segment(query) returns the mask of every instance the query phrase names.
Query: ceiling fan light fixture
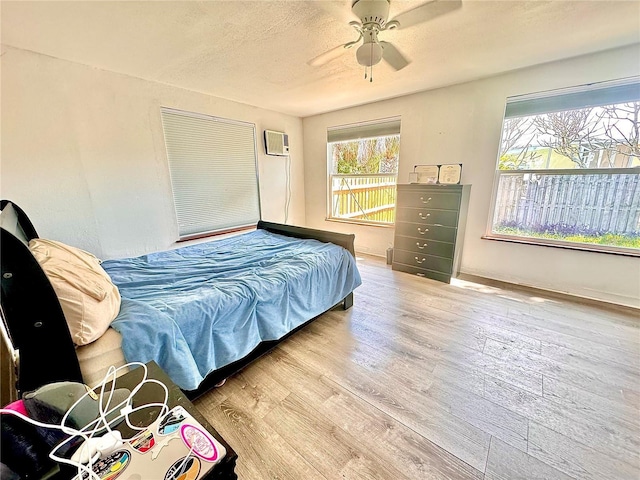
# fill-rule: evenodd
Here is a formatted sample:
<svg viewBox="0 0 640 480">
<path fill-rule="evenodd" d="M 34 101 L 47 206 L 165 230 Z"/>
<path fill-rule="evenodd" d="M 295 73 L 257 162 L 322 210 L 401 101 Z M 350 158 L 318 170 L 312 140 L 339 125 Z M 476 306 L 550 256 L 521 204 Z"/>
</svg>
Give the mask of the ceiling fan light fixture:
<svg viewBox="0 0 640 480">
<path fill-rule="evenodd" d="M 383 50 L 379 43 L 365 43 L 359 47 L 356 52 L 356 57 L 359 64 L 363 66 L 368 67 L 378 64 L 382 60 Z"/>
</svg>

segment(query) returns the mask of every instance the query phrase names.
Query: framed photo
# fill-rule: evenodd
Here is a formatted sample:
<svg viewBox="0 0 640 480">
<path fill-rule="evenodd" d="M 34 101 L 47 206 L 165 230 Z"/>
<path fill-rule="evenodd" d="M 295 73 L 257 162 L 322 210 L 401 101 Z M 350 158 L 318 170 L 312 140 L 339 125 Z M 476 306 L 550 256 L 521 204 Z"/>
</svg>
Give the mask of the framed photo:
<svg viewBox="0 0 640 480">
<path fill-rule="evenodd" d="M 438 182 L 439 172 L 439 165 L 414 165 L 414 171 L 417 175 L 417 183 L 428 184 L 434 184 Z"/>
<path fill-rule="evenodd" d="M 438 183 L 443 184 L 460 184 L 461 178 L 462 164 L 443 164 L 445 165 L 440 165 L 438 179 Z"/>
</svg>

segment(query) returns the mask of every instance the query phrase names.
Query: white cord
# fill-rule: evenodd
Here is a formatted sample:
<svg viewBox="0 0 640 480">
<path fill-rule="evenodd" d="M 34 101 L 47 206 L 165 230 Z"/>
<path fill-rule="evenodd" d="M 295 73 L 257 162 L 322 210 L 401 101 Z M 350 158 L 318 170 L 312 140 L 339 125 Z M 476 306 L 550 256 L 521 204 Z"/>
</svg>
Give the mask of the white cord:
<svg viewBox="0 0 640 480">
<path fill-rule="evenodd" d="M 84 441 L 81 454 L 88 454 L 88 443 L 96 433 L 106 429 L 106 435 L 112 433 L 111 424 L 124 418 L 128 427 L 136 431 L 144 430 L 149 427 L 136 427 L 130 423 L 129 414 L 148 408 L 160 408 L 159 418 L 169 411 L 168 404 L 168 389 L 165 384 L 155 379 L 149 379 L 146 365 L 139 362 L 132 362 L 117 368 L 111 366 L 102 381 L 78 399 L 65 414 L 59 424 L 48 424 L 31 419 L 16 411 L 8 409 L 0 409 L 0 414 L 8 414 L 16 416 L 27 422 L 37 426 L 61 431 L 70 437 L 56 446 L 49 454 L 49 458 L 57 462 L 77 467 L 77 475 L 74 480 L 82 478 L 83 473 L 88 475 L 94 480 L 100 480 L 99 476 L 92 470 L 92 465 L 100 456 L 94 455 L 90 457 L 87 465 L 56 455 L 59 449 L 73 440 L 77 437 L 81 437 Z M 66 426 L 67 419 L 75 407 L 86 397 L 92 394 L 100 386 L 100 394 L 98 399 L 99 417 L 79 430 Z M 143 378 L 133 389 L 127 398 L 113 407 L 111 405 L 118 371 L 135 366 L 143 367 Z M 164 391 L 164 402 L 160 402 L 144 404 L 135 408 L 130 408 L 134 395 L 147 383 L 154 383 L 160 385 Z M 112 385 L 110 389 L 106 403 L 104 401 L 105 389 L 108 382 Z M 109 421 L 106 417 L 119 409 L 120 414 Z M 193 446 L 189 453 L 180 466 L 180 471 L 193 450 Z M 118 440 L 120 445 L 134 438 L 134 437 Z"/>
<path fill-rule="evenodd" d="M 184 473 L 182 470 L 184 467 L 187 461 L 193 452 L 193 451 L 195 447 L 195 441 L 191 446 L 189 451 L 182 461 L 179 467 L 176 468 L 177 472 L 173 474 L 173 478 L 177 478 Z"/>
<path fill-rule="evenodd" d="M 285 218 L 284 223 L 286 224 L 288 221 L 290 201 L 291 201 L 291 159 L 290 155 L 287 155 L 286 166 L 286 195 L 287 195 L 285 203 Z"/>
</svg>

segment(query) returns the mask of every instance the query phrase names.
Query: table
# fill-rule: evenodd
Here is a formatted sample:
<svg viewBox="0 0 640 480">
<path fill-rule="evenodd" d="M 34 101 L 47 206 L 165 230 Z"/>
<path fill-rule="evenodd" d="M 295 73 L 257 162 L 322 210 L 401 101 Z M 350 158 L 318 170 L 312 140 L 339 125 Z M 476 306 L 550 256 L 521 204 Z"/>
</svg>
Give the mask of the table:
<svg viewBox="0 0 640 480">
<path fill-rule="evenodd" d="M 148 378 L 159 380 L 167 386 L 169 393 L 168 404 L 170 408 L 180 405 L 191 415 L 215 438 L 224 446 L 227 452 L 226 457 L 206 475 L 202 480 L 236 480 L 235 467 L 237 459 L 237 454 L 211 425 L 207 421 L 187 398 L 179 387 L 175 385 L 167 375 L 154 361 L 147 363 Z M 160 386 L 153 384 L 145 384 L 139 392 L 134 397 L 133 407 L 148 403 L 162 401 L 163 397 L 163 392 Z M 116 388 L 127 388 L 131 390 L 142 380 L 143 368 L 137 368 L 116 379 Z M 131 423 L 137 426 L 145 426 L 151 423 L 156 419 L 158 410 L 149 408 L 142 411 L 133 413 L 130 417 Z M 117 427 L 127 439 L 135 434 L 124 423 Z"/>
<path fill-rule="evenodd" d="M 225 458 L 203 477 L 203 480 L 237 480 L 235 469 L 237 454 L 200 413 L 179 388 L 156 363 L 152 361 L 146 364 L 148 371 L 148 378 L 158 380 L 165 384 L 168 390 L 168 405 L 170 409 L 180 405 L 201 424 L 212 436 L 224 446 L 227 452 Z M 164 399 L 164 392 L 160 386 L 149 382 L 143 386 L 135 396 L 132 406 L 134 408 L 144 404 L 160 402 Z M 130 420 L 133 425 L 140 427 L 149 425 L 157 418 L 159 409 L 153 408 L 147 408 L 129 415 Z M 142 368 L 137 368 L 116 379 L 116 388 L 126 388 L 132 391 L 141 380 L 144 372 Z M 136 433 L 123 422 L 116 427 L 122 434 L 123 438 L 131 438 Z M 70 473 L 76 474 L 76 469 L 68 470 L 64 466 L 57 475 L 53 476 L 54 480 L 71 478 Z M 141 479 L 145 480 L 158 480 L 156 479 Z"/>
</svg>

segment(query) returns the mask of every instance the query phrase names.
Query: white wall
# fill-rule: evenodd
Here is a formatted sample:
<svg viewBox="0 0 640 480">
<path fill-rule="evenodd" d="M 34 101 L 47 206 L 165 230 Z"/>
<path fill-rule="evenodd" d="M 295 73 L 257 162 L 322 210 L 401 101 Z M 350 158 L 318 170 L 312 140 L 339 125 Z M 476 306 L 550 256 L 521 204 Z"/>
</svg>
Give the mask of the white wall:
<svg viewBox="0 0 640 480">
<path fill-rule="evenodd" d="M 636 258 L 599 253 L 583 252 L 486 240 L 480 239 L 486 230 L 506 96 L 529 93 L 631 76 L 640 74 L 640 45 L 543 65 L 460 85 L 420 93 L 303 119 L 304 137 L 306 220 L 309 226 L 356 234 L 356 250 L 381 256 L 393 241 L 393 228 L 370 227 L 326 221 L 327 170 L 326 147 L 326 127 L 399 115 L 402 121 L 399 175 L 399 182 L 406 183 L 414 164 L 463 163 L 463 183 L 472 185 L 470 203 L 461 268 L 461 272 L 612 302 L 640 307 L 640 258 Z"/>
<path fill-rule="evenodd" d="M 302 119 L 291 116 L 90 67 L 14 48 L 2 46 L 2 75 L 0 195 L 16 202 L 29 214 L 40 236 L 59 240 L 90 251 L 102 258 L 129 256 L 172 247 L 178 236 L 159 108 L 163 106 L 255 123 L 256 127 L 262 211 L 262 219 L 283 222 L 286 197 L 286 157 L 265 156 L 262 137 L 265 128 L 289 133 L 291 148 L 291 181 L 292 193 L 288 223 L 305 224 Z"/>
</svg>

